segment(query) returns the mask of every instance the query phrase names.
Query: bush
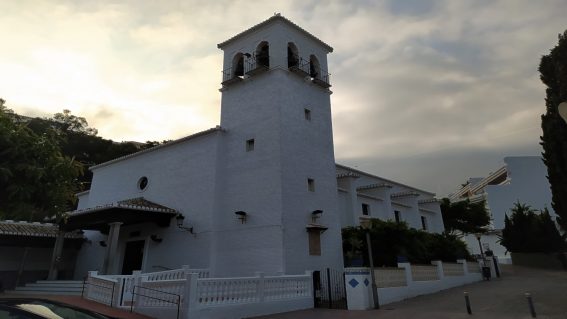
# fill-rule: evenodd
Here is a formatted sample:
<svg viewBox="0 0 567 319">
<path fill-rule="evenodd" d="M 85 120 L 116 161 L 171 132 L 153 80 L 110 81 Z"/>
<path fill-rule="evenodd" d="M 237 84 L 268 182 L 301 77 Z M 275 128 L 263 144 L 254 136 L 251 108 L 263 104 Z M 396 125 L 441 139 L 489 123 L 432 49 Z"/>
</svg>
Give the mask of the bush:
<svg viewBox="0 0 567 319">
<path fill-rule="evenodd" d="M 566 248 L 566 244 L 559 232 L 547 209 L 538 212 L 527 205 L 517 202 L 511 210 L 512 214 L 509 218 L 506 214 L 505 221 L 505 227 L 502 232 L 500 242 L 509 252 L 518 253 L 537 253 L 539 252 L 546 253 L 562 251 Z"/>
<path fill-rule="evenodd" d="M 461 258 L 471 258 L 466 246 L 457 236 L 447 234 L 433 234 L 423 231 L 409 228 L 406 223 L 398 223 L 391 221 L 383 221 L 373 218 L 370 233 L 374 266 L 396 266 L 399 258 L 414 263 L 429 264 L 431 260 L 454 261 Z M 369 266 L 365 230 L 360 227 L 349 227 L 342 230 L 343 240 L 343 251 L 345 258 L 345 266 L 351 266 L 355 260 L 363 259 L 363 265 Z"/>
</svg>

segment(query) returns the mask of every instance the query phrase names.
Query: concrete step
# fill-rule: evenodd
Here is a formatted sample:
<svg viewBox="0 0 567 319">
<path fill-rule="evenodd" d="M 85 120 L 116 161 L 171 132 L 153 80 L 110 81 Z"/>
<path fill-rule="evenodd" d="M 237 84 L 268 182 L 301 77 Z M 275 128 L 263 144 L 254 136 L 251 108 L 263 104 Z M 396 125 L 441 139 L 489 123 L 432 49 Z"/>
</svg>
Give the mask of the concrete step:
<svg viewBox="0 0 567 319">
<path fill-rule="evenodd" d="M 10 291 L 5 291 L 6 294 L 11 295 L 60 295 L 75 296 L 79 296 L 81 295 L 81 291 L 76 292 L 74 291 L 39 291 L 31 290 L 33 291 L 17 290 L 8 290 Z"/>
<path fill-rule="evenodd" d="M 77 283 L 51 283 L 47 284 L 43 283 L 30 283 L 26 284 L 26 287 L 57 287 L 66 288 L 64 287 L 73 288 L 81 288 L 83 287 L 83 283 L 81 282 Z"/>
<path fill-rule="evenodd" d="M 18 291 L 79 291 L 79 293 L 82 289 L 82 287 L 42 287 L 44 286 L 34 287 L 25 286 L 23 287 L 16 287 L 15 290 Z"/>
<path fill-rule="evenodd" d="M 35 283 L 40 284 L 82 284 L 83 282 L 84 281 L 76 280 L 39 280 Z"/>
<path fill-rule="evenodd" d="M 48 280 L 41 280 L 34 283 L 29 283 L 21 287 L 17 287 L 9 293 L 20 294 L 31 294 L 38 295 L 36 294 L 57 295 L 81 295 L 83 288 L 83 281 L 62 280 L 58 281 Z"/>
</svg>

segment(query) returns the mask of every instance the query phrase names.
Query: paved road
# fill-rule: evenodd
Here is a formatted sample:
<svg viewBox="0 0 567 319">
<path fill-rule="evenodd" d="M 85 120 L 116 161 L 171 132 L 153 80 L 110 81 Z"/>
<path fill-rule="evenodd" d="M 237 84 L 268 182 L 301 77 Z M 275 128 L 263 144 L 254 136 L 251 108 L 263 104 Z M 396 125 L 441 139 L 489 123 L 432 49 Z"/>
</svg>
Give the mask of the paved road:
<svg viewBox="0 0 567 319">
<path fill-rule="evenodd" d="M 538 318 L 556 318 L 567 319 L 567 272 L 537 270 L 510 266 L 504 269 L 503 277 L 489 282 L 481 282 L 465 286 L 450 289 L 435 294 L 418 297 L 404 301 L 383 306 L 381 310 L 361 311 L 355 311 L 320 309 L 314 309 L 283 314 L 259 317 L 254 319 L 303 319 L 307 318 L 322 319 L 370 319 L 380 318 L 389 319 L 393 318 L 416 319 L 438 319 L 481 318 L 485 319 L 500 318 L 531 318 L 524 292 L 531 292 Z M 464 290 L 468 292 L 470 297 L 473 315 L 467 315 L 463 294 Z"/>
</svg>

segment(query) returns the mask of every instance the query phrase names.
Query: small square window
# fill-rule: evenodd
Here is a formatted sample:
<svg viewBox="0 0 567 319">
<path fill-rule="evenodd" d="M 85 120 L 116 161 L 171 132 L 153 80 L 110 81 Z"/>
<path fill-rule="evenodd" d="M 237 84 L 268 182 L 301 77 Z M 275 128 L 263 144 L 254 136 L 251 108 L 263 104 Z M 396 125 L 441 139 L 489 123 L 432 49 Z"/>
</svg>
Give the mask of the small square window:
<svg viewBox="0 0 567 319">
<path fill-rule="evenodd" d="M 311 110 L 307 109 L 304 109 L 304 115 L 306 120 L 311 121 Z"/>
<path fill-rule="evenodd" d="M 255 142 L 255 140 L 254 139 L 250 139 L 246 141 L 246 151 L 249 152 L 254 150 Z"/>
<path fill-rule="evenodd" d="M 362 206 L 362 214 L 368 216 L 370 212 L 370 208 L 368 204 L 363 203 Z"/>
<path fill-rule="evenodd" d="M 398 210 L 394 211 L 394 214 L 395 220 L 398 224 L 399 223 L 401 222 L 401 215 L 400 211 L 396 211 Z"/>
<path fill-rule="evenodd" d="M 309 191 L 314 192 L 315 190 L 315 184 L 314 179 L 309 178 L 307 179 L 308 189 Z"/>
<path fill-rule="evenodd" d="M 422 229 L 426 231 L 428 230 L 427 223 L 427 218 L 425 216 L 421 216 Z"/>
</svg>

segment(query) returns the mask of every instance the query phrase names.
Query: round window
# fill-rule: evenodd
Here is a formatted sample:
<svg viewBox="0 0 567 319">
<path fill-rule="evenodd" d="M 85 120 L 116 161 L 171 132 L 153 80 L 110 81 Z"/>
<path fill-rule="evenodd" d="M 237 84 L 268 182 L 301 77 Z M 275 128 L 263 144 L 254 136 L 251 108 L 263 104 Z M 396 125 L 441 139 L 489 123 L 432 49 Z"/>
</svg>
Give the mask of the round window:
<svg viewBox="0 0 567 319">
<path fill-rule="evenodd" d="M 141 190 L 145 190 L 147 188 L 148 184 L 148 178 L 144 176 L 145 177 L 141 177 L 138 182 L 138 188 Z"/>
</svg>

